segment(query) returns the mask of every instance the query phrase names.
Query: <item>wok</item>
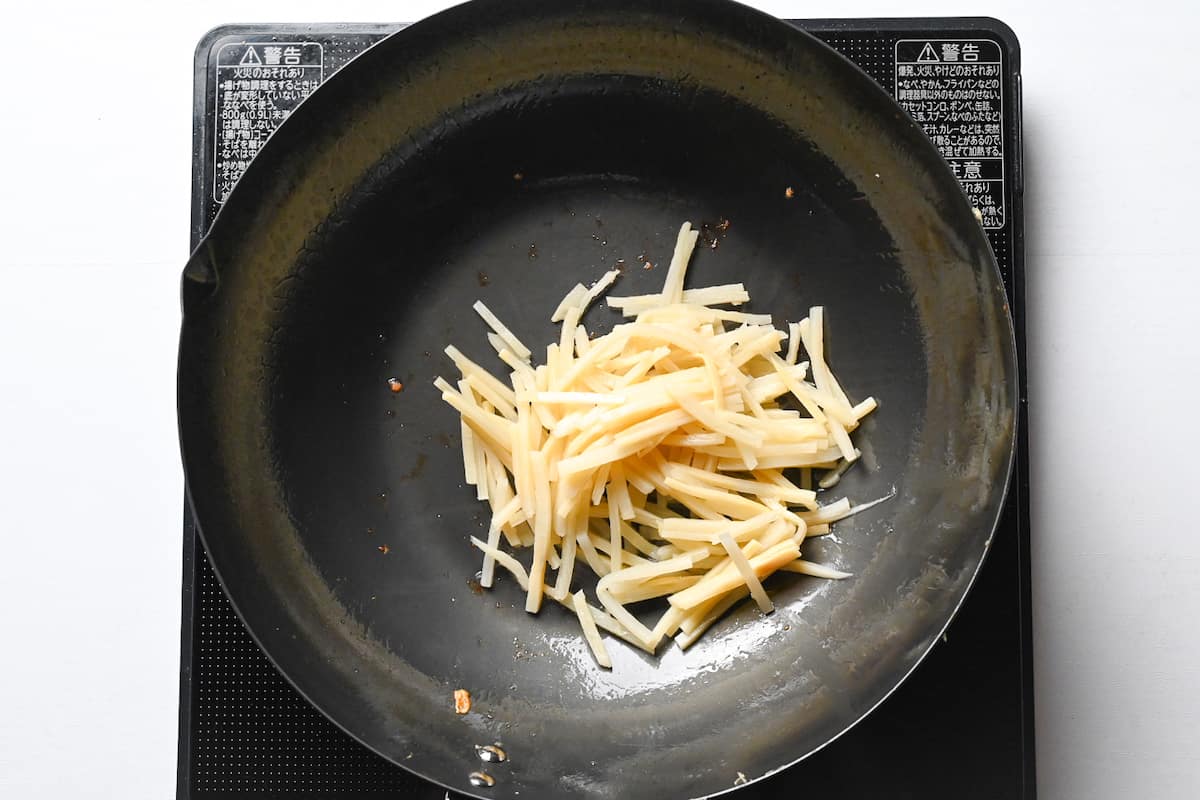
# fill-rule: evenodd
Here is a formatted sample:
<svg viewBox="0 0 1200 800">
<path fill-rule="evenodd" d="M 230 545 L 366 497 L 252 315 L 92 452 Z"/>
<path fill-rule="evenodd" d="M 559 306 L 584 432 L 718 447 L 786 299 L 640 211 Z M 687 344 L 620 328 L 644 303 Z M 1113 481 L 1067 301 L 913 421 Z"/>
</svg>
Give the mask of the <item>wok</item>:
<svg viewBox="0 0 1200 800">
<path fill-rule="evenodd" d="M 659 798 L 717 793 L 785 767 L 834 739 L 878 704 L 913 670 L 955 613 L 987 552 L 1012 463 L 1017 385 L 1012 325 L 993 254 L 953 176 L 915 123 L 851 63 L 789 25 L 725 0 L 476 0 L 410 27 L 362 54 L 301 105 L 255 158 L 184 270 L 178 404 L 188 494 L 216 573 L 246 626 L 280 670 L 312 703 L 365 745 L 429 780 L 485 797 Z M 624 261 L 619 294 L 659 289 L 678 225 L 731 222 L 718 248 L 701 248 L 688 275 L 691 286 L 744 281 L 758 310 L 795 321 L 813 304 L 826 305 L 829 357 L 853 400 L 874 393 L 882 405 L 855 437 L 865 456 L 834 492 L 861 501 L 896 496 L 805 545 L 805 556 L 855 573 L 840 583 L 789 575 L 775 579 L 776 613 L 738 608 L 687 653 L 668 646 L 655 659 L 613 641 L 613 671 L 597 670 L 569 612 L 549 606 L 533 618 L 512 580 L 480 593 L 470 583 L 480 561 L 466 539 L 486 529 L 485 511 L 462 481 L 457 418 L 430 383 L 437 374 L 452 375 L 446 343 L 491 364 L 472 302 L 481 298 L 528 343 L 551 341 L 549 314 L 568 289 Z M 476 745 L 501 741 L 511 760 L 493 767 L 494 788 L 472 787 Z M 586 318 L 591 330 L 606 331 L 616 317 L 599 307 Z M 451 695 L 468 688 L 475 708 L 456 716 Z"/>
</svg>

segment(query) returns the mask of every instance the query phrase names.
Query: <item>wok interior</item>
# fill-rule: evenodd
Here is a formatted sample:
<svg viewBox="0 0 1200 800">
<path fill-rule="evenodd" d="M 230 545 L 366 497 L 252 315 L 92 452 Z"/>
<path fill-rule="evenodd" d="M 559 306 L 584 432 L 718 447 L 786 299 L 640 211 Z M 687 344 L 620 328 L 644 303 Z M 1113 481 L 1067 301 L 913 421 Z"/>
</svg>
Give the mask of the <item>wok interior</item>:
<svg viewBox="0 0 1200 800">
<path fill-rule="evenodd" d="M 276 330 L 263 344 L 263 396 L 274 475 L 307 558 L 338 599 L 327 625 L 358 627 L 396 662 L 398 674 L 416 674 L 435 708 L 439 693 L 468 687 L 481 714 L 465 720 L 381 701 L 374 729 L 396 732 L 371 743 L 399 760 L 415 741 L 444 753 L 462 752 L 465 777 L 471 743 L 503 739 L 529 786 L 540 781 L 599 795 L 636 769 L 674 770 L 680 788 L 708 786 L 713 773 L 760 775 L 821 744 L 868 710 L 918 661 L 979 565 L 1003 480 L 993 459 L 958 460 L 957 453 L 994 453 L 1004 410 L 969 354 L 1000 351 L 984 315 L 962 305 L 990 303 L 984 288 L 964 299 L 962 280 L 911 280 L 922 254 L 897 243 L 890 210 L 785 124 L 718 92 L 682 91 L 672 82 L 606 75 L 528 84 L 471 102 L 421 138 L 397 145 L 311 237 L 274 309 Z M 463 483 L 457 417 L 430 385 L 435 375 L 456 376 L 441 348 L 450 343 L 502 374 L 470 303 L 482 298 L 536 353 L 556 335 L 548 316 L 568 289 L 624 262 L 615 295 L 659 289 L 679 223 L 714 224 L 726 218 L 731 228 L 715 249 L 701 248 L 692 262 L 688 286 L 743 281 L 754 299 L 748 309 L 795 321 L 816 303 L 826 306 L 829 358 L 853 401 L 874 393 L 881 408 L 855 436 L 865 457 L 825 499 L 872 500 L 896 491 L 896 498 L 805 544 L 804 555 L 855 574 L 838 583 L 788 575 L 771 579 L 778 611 L 767 617 L 744 605 L 685 654 L 669 644 L 655 660 L 614 641 L 612 673 L 596 669 L 572 616 L 550 603 L 537 618 L 523 612 L 521 594 L 509 578 L 482 594 L 469 586 L 480 562 L 466 538 L 486 531 L 487 509 Z M 585 319 L 590 331 L 605 332 L 618 318 L 600 306 Z M 965 261 L 946 265 L 976 284 L 978 265 Z M 551 742 L 555 758 L 544 764 L 532 755 Z M 390 377 L 403 381 L 403 393 L 389 392 Z"/>
</svg>

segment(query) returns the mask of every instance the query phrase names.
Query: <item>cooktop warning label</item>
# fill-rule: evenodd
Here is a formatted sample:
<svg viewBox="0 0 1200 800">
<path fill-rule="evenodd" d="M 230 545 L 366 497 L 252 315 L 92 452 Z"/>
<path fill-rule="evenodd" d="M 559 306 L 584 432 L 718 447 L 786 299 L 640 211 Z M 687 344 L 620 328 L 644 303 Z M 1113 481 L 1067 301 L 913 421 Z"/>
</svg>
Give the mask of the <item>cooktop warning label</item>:
<svg viewBox="0 0 1200 800">
<path fill-rule="evenodd" d="M 895 42 L 895 98 L 924 129 L 958 178 L 972 204 L 981 213 L 983 226 L 988 229 L 1003 228 L 1006 218 L 1004 180 L 1003 97 L 1002 51 L 995 41 L 983 39 L 906 39 Z"/>
<path fill-rule="evenodd" d="M 217 53 L 215 99 L 213 198 L 222 203 L 250 161 L 272 132 L 296 106 L 319 86 L 323 78 L 323 49 L 321 44 L 313 42 L 254 42 L 222 45 Z"/>
</svg>

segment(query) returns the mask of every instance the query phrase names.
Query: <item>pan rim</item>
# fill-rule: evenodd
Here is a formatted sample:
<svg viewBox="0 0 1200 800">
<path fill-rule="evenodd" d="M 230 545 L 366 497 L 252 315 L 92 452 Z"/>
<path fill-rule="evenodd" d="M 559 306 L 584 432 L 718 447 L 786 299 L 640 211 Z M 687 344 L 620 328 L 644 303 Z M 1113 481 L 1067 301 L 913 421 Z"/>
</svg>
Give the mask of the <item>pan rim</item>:
<svg viewBox="0 0 1200 800">
<path fill-rule="evenodd" d="M 1005 463 L 1003 488 L 997 508 L 990 525 L 991 532 L 986 545 L 950 614 L 943 625 L 900 679 L 866 710 L 835 735 L 791 761 L 748 781 L 749 785 L 789 768 L 834 742 L 868 716 L 900 687 L 924 660 L 942 634 L 958 614 L 987 557 L 1005 505 L 1004 500 L 1011 488 L 1017 448 L 1019 418 L 1014 418 L 1004 459 Z M 247 623 L 247 617 L 229 589 L 219 566 L 213 561 L 213 570 L 236 612 L 256 643 L 280 673 L 305 699 L 342 730 L 369 749 L 421 778 L 448 789 L 484 799 L 492 795 L 473 793 L 460 787 L 448 785 L 436 777 L 406 764 L 371 744 L 328 713 L 299 685 L 270 652 L 254 628 Z M 382 53 L 388 48 L 397 46 L 389 43 L 398 38 L 403 42 L 404 34 L 421 26 L 453 24 L 456 15 L 467 13 L 463 9 L 472 4 L 465 4 L 442 12 L 394 34 L 364 53 Z M 810 43 L 824 49 L 858 73 L 879 92 L 884 93 L 861 70 L 814 37 L 770 16 L 739 6 L 745 12 L 787 28 L 789 36 L 796 35 L 808 39 Z M 1005 356 L 1014 375 L 1016 366 L 1016 338 L 1010 312 L 1003 327 L 1007 335 L 1004 344 Z M 208 541 L 202 515 L 192 491 L 192 485 L 189 480 L 186 484 L 188 501 L 197 522 L 197 528 L 207 547 Z M 222 214 L 226 214 L 229 207 L 227 202 L 216 218 L 209 234 L 196 250 L 200 257 L 193 256 L 193 262 L 203 262 L 203 251 L 209 242 L 221 229 Z M 191 470 L 184 432 L 184 404 L 180 401 L 178 408 L 180 427 L 180 439 L 186 477 Z M 181 398 L 185 391 L 183 367 L 187 345 L 186 337 L 181 342 L 179 357 L 179 391 Z M 195 266 L 191 275 L 184 275 L 185 294 L 195 289 L 188 284 L 195 284 L 197 275 L 202 275 L 202 266 Z M 699 0 L 694 6 L 723 7 L 739 5 L 728 0 Z M 1018 405 L 1018 387 L 1014 380 L 1005 387 L 1014 408 Z M 183 319 L 185 334 L 190 324 L 195 324 L 195 318 L 187 313 L 187 303 L 185 297 L 185 311 Z M 989 259 L 999 285 L 1004 286 L 989 246 Z M 727 794 L 741 787 L 729 787 L 710 796 Z M 343 73 L 352 68 L 352 64 L 343 69 Z M 338 80 L 336 75 L 329 80 Z M 626 5 L 619 2 L 613 5 Z"/>
</svg>

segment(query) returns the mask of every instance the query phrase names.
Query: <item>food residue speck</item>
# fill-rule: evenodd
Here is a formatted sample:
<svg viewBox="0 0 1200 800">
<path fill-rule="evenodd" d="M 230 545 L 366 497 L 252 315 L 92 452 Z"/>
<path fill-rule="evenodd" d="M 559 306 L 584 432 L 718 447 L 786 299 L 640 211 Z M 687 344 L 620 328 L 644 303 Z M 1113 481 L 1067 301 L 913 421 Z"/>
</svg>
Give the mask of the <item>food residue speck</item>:
<svg viewBox="0 0 1200 800">
<path fill-rule="evenodd" d="M 453 692 L 455 713 L 460 715 L 467 714 L 471 708 L 471 697 L 469 692 L 464 689 L 457 689 Z"/>
</svg>

